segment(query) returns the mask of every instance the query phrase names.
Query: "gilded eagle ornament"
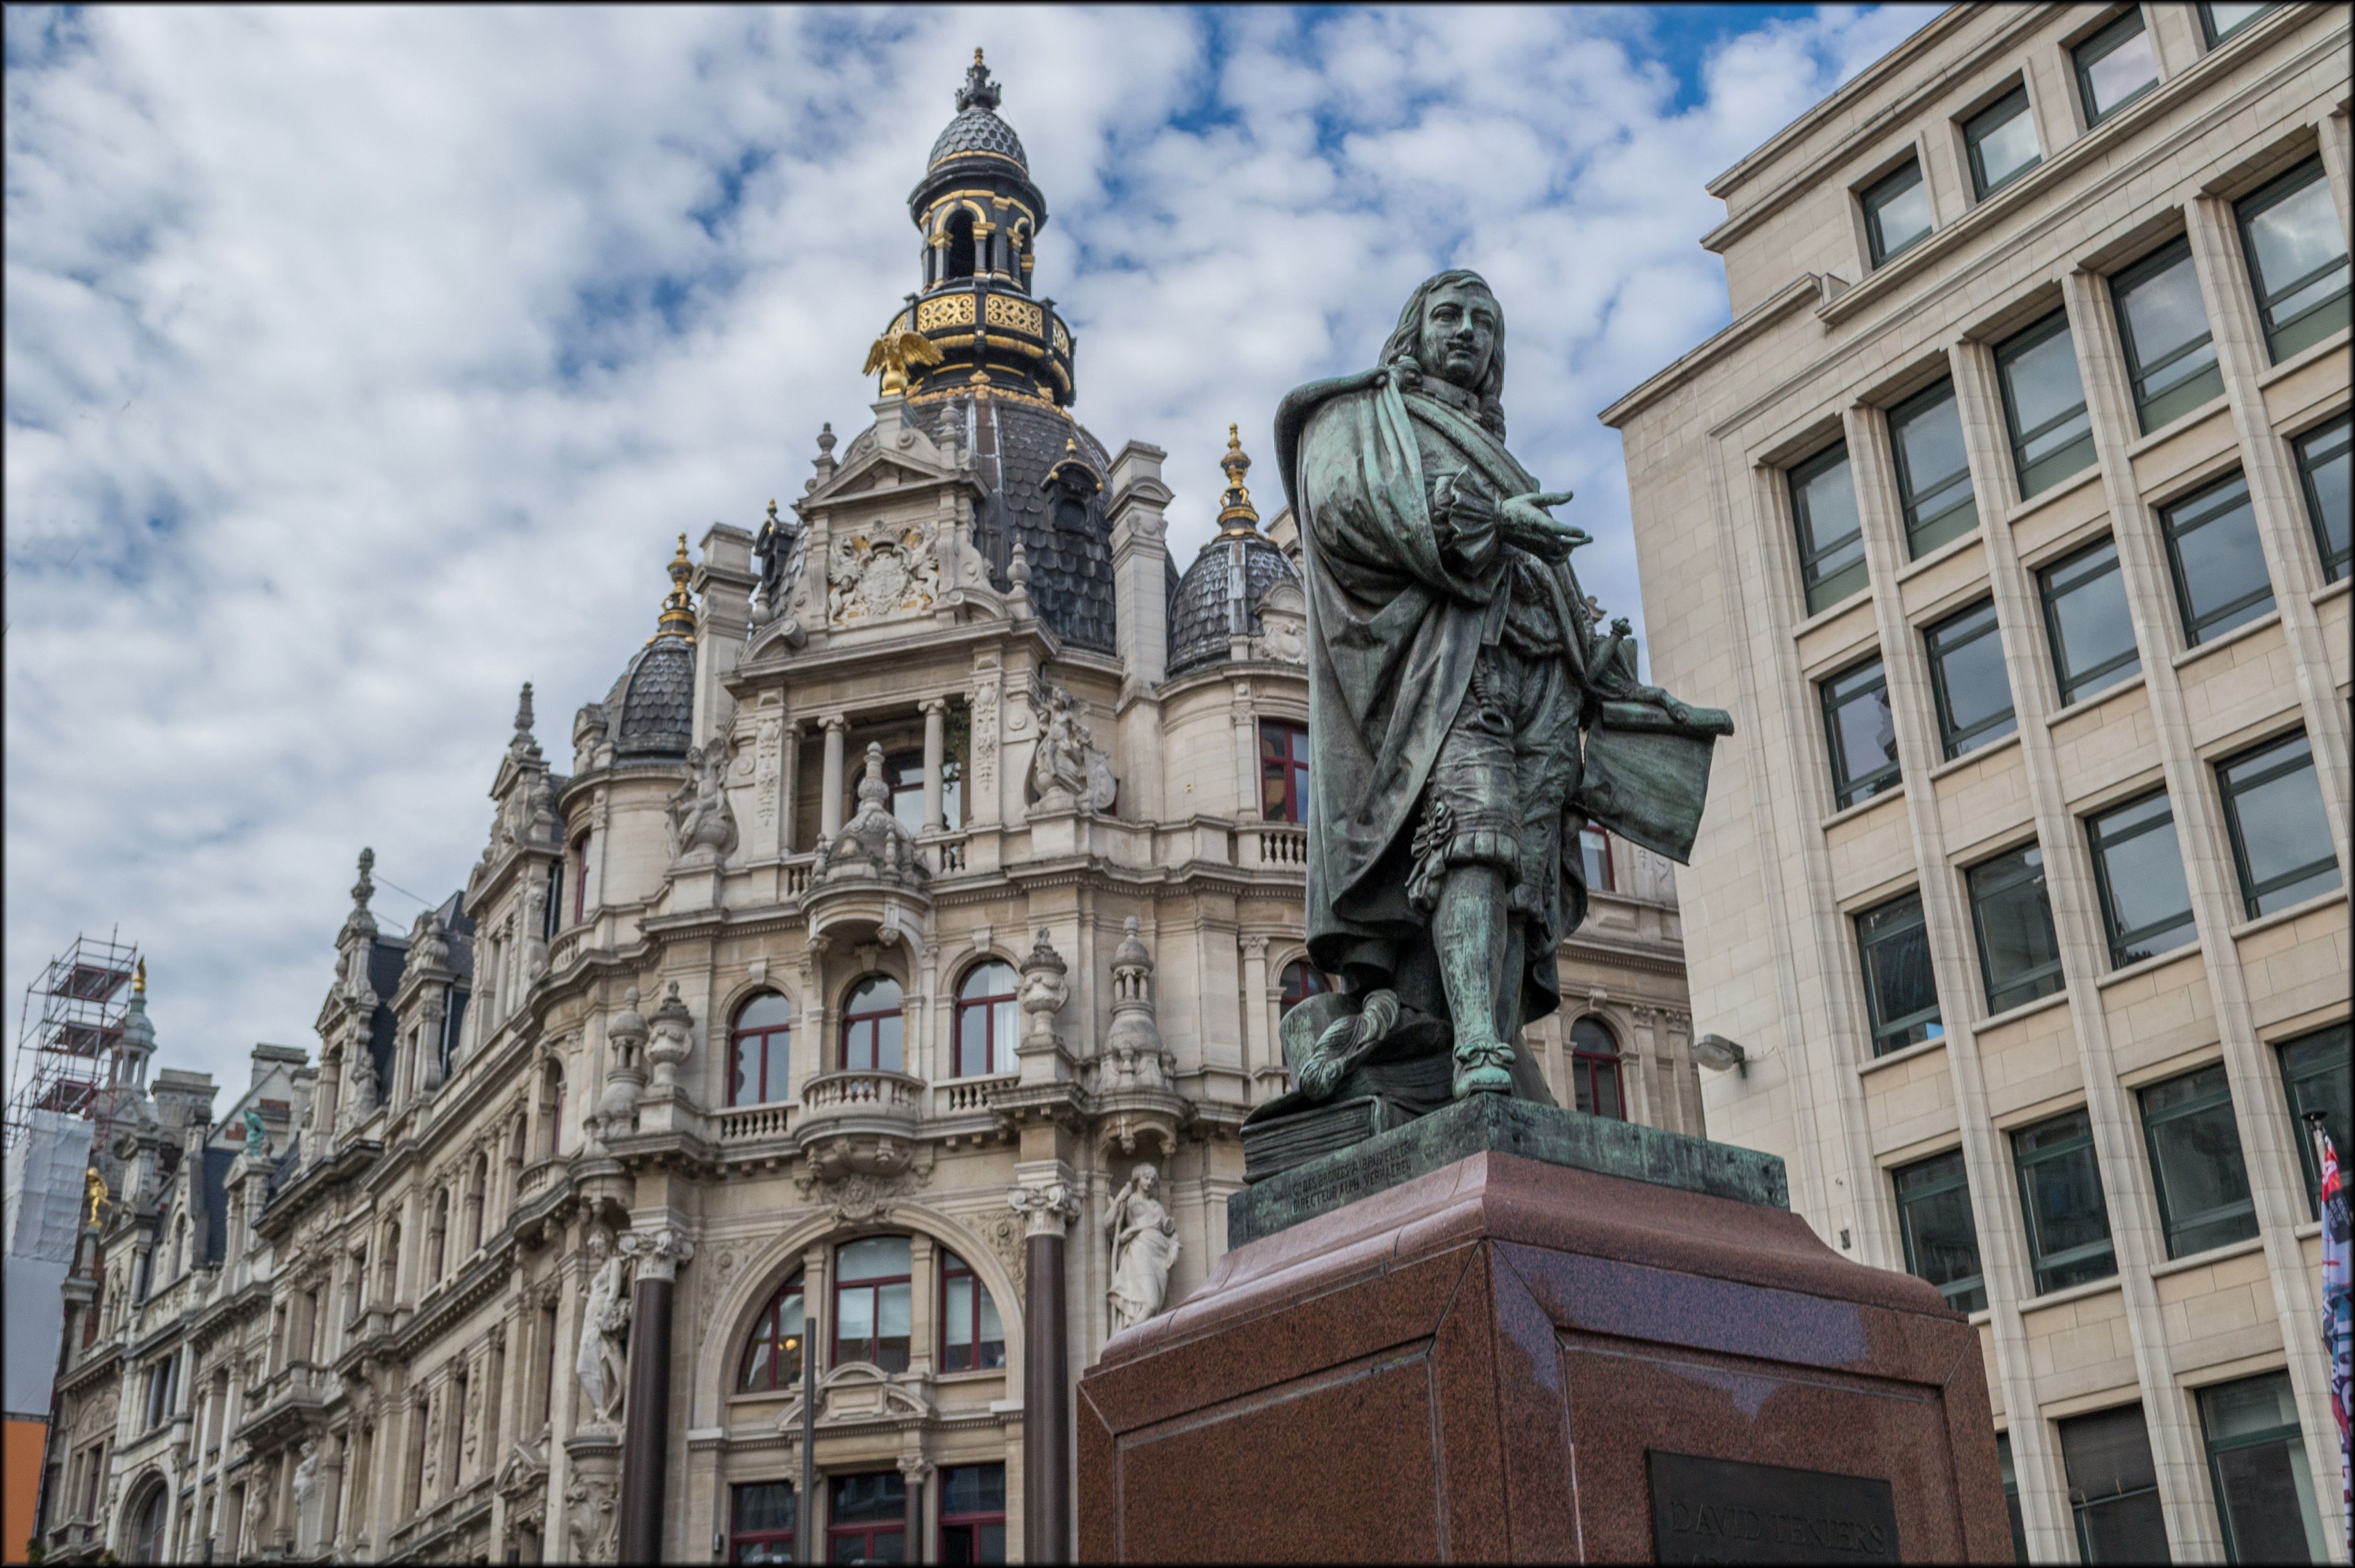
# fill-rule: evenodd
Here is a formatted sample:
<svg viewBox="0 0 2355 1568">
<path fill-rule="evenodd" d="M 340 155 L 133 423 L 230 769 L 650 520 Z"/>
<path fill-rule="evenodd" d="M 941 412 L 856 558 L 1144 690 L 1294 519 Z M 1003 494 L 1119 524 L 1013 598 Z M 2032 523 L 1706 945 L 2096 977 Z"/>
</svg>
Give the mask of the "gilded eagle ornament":
<svg viewBox="0 0 2355 1568">
<path fill-rule="evenodd" d="M 942 351 L 922 334 L 912 330 L 888 331 L 872 343 L 861 375 L 883 374 L 881 391 L 886 396 L 905 391 L 911 368 L 943 363 Z"/>
</svg>

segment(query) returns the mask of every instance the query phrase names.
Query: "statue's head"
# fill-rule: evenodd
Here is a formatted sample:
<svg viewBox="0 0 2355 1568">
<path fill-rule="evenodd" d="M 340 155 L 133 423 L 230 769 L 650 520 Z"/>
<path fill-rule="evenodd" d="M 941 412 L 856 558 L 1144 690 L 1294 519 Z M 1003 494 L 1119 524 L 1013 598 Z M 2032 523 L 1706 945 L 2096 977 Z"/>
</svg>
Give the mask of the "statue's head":
<svg viewBox="0 0 2355 1568">
<path fill-rule="evenodd" d="M 1157 1169 L 1152 1162 L 1144 1162 L 1135 1167 L 1131 1180 L 1142 1194 L 1151 1196 L 1157 1185 Z"/>
<path fill-rule="evenodd" d="M 610 1251 L 610 1239 L 603 1227 L 600 1225 L 591 1228 L 585 1240 L 585 1247 L 592 1261 L 602 1262 Z"/>
<path fill-rule="evenodd" d="M 1384 366 L 1401 366 L 1424 376 L 1444 381 L 1478 397 L 1482 422 L 1502 435 L 1501 391 L 1505 367 L 1505 325 L 1500 306 L 1484 279 L 1471 270 L 1455 269 L 1433 276 L 1417 288 L 1408 300 L 1381 354 Z"/>
</svg>

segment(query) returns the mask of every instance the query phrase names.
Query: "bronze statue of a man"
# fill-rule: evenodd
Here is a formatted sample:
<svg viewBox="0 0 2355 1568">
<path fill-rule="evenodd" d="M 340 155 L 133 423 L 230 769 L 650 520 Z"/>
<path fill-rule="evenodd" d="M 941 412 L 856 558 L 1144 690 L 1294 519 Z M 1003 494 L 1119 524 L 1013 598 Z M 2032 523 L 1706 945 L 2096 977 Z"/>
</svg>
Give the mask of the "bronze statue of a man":
<svg viewBox="0 0 2355 1568">
<path fill-rule="evenodd" d="M 1588 535 L 1547 514 L 1570 495 L 1546 492 L 1504 447 L 1505 318 L 1492 291 L 1476 272 L 1451 270 L 1425 281 L 1408 301 L 1374 370 L 1303 387 L 1285 397 L 1276 416 L 1275 451 L 1306 556 L 1312 756 L 1308 906 L 1309 954 L 1342 988 L 1288 1014 L 1284 1039 L 1297 1086 L 1288 1103 L 1372 1093 L 1412 1116 L 1477 1091 L 1551 1101 L 1534 1061 L 1516 1044 L 1522 1024 L 1559 1006 L 1556 949 L 1587 906 L 1578 831 L 1590 819 L 1680 862 L 1697 829 L 1713 736 L 1732 732 L 1726 715 L 1688 707 L 1637 679 L 1625 620 L 1600 637 L 1568 558 Z"/>
</svg>

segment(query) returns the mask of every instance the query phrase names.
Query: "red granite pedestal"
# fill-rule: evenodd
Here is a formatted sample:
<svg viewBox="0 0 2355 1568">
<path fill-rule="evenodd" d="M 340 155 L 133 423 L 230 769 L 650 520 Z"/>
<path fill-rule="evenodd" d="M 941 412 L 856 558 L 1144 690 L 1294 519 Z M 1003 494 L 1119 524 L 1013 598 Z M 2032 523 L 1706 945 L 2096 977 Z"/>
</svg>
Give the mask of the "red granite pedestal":
<svg viewBox="0 0 2355 1568">
<path fill-rule="evenodd" d="M 1230 1251 L 1200 1290 L 1170 1311 L 1115 1338 L 1078 1386 L 1079 1550 L 1082 1561 L 1298 1562 L 1410 1560 L 1823 1562 L 2009 1561 L 2011 1548 L 1977 1331 L 1923 1281 L 1843 1260 L 1788 1211 L 1491 1152 L 1476 1155 Z"/>
</svg>

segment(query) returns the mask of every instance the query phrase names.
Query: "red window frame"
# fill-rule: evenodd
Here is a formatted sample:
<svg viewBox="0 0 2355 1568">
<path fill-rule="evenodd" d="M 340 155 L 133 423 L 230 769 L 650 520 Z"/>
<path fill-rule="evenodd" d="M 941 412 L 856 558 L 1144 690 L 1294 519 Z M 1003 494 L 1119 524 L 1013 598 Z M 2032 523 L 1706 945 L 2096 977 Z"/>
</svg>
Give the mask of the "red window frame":
<svg viewBox="0 0 2355 1568">
<path fill-rule="evenodd" d="M 860 977 L 847 993 L 839 1033 L 839 1066 L 842 1070 L 900 1071 L 904 1061 L 904 1029 L 895 1031 L 894 1052 L 901 1060 L 887 1066 L 881 1063 L 882 1022 L 888 1019 L 897 1024 L 903 1020 L 905 991 L 894 978 L 879 972 Z M 860 992 L 877 981 L 890 987 L 894 999 L 889 1006 L 853 1011 Z M 862 1043 L 867 1061 L 856 1060 Z"/>
<path fill-rule="evenodd" d="M 958 1255 L 945 1249 L 941 1250 L 940 1297 L 937 1313 L 941 1328 L 939 1356 L 943 1372 L 978 1371 L 1002 1368 L 1006 1362 L 1002 1317 L 998 1339 L 992 1340 L 983 1339 L 984 1304 L 991 1304 L 986 1284 Z M 949 1288 L 954 1280 L 969 1280 L 971 1287 L 963 1325 L 969 1337 L 964 1346 L 956 1346 L 950 1338 L 951 1319 Z M 958 1364 L 951 1352 L 959 1351 L 971 1355 L 973 1364 Z M 989 1353 L 994 1344 L 995 1355 Z"/>
<path fill-rule="evenodd" d="M 795 1336 L 785 1332 L 785 1309 L 790 1302 L 804 1299 L 805 1277 L 797 1270 L 771 1298 L 746 1340 L 741 1357 L 737 1392 L 741 1393 L 772 1393 L 799 1386 L 807 1319 L 805 1310 L 803 1331 Z M 756 1373 L 753 1363 L 754 1351 L 766 1348 L 760 1372 Z M 782 1369 L 788 1355 L 794 1360 L 790 1377 Z"/>
<path fill-rule="evenodd" d="M 826 1562 L 876 1562 L 879 1538 L 899 1535 L 904 1562 L 907 1501 L 905 1478 L 894 1470 L 830 1477 Z M 881 1482 L 879 1491 L 887 1499 L 896 1487 L 900 1510 L 898 1519 L 879 1518 L 858 1519 L 847 1523 L 836 1522 L 850 1510 L 843 1503 L 846 1490 L 859 1482 Z M 854 1539 L 861 1542 L 856 1555 L 845 1558 L 839 1543 Z"/>
<path fill-rule="evenodd" d="M 738 1010 L 730 1034 L 730 1102 L 732 1107 L 762 1104 L 784 1097 L 789 1080 L 789 1058 L 792 1021 L 790 1001 L 782 993 L 767 990 L 748 999 Z M 746 1025 L 745 1019 L 757 1006 L 773 1000 L 784 1005 L 783 1022 Z M 757 1071 L 750 1076 L 750 1087 L 756 1092 L 748 1097 L 745 1056 L 748 1046 L 757 1051 Z"/>
<path fill-rule="evenodd" d="M 584 831 L 572 842 L 575 881 L 572 917 L 574 923 L 580 923 L 586 918 L 586 896 L 589 880 L 591 833 Z"/>
<path fill-rule="evenodd" d="M 1305 959 L 1296 959 L 1285 965 L 1281 976 L 1283 1010 L 1286 1011 L 1311 996 L 1331 990 L 1329 982 L 1323 973 Z"/>
<path fill-rule="evenodd" d="M 955 1010 L 955 1076 L 977 1076 L 1015 1070 L 1010 1062 L 1016 1037 L 1017 979 L 1011 966 L 994 957 L 975 964 L 961 980 Z M 977 1012 L 980 1033 L 978 1064 L 968 1050 L 967 1014 Z M 972 988 L 987 979 L 995 979 L 992 970 L 1002 971 L 1002 989 L 975 994 Z M 997 1067 L 1001 1048 L 1009 1061 L 1008 1066 Z M 1005 1039 L 999 1039 L 1002 1025 Z"/>
<path fill-rule="evenodd" d="M 781 1487 L 789 1504 L 788 1511 L 797 1523 L 799 1511 L 797 1491 L 790 1481 L 737 1483 L 731 1487 L 729 1543 L 730 1563 L 788 1563 L 797 1562 L 795 1527 L 754 1531 L 742 1528 L 741 1521 L 748 1493 Z"/>
<path fill-rule="evenodd" d="M 565 1087 L 561 1068 L 552 1064 L 543 1076 L 542 1107 L 546 1125 L 545 1155 L 552 1159 L 561 1153 L 560 1139 Z"/>
<path fill-rule="evenodd" d="M 1572 1026 L 1572 1070 L 1576 1109 L 1612 1119 L 1626 1120 L 1622 1074 L 1623 1055 L 1609 1027 L 1590 1015 L 1575 1021 Z M 1586 1043 L 1597 1035 L 1607 1044 L 1607 1050 Z"/>
<path fill-rule="evenodd" d="M 880 1333 L 883 1289 L 895 1285 L 911 1287 L 911 1273 L 847 1278 L 842 1260 L 847 1247 L 837 1248 L 832 1293 L 832 1312 L 828 1325 L 832 1339 L 831 1366 L 841 1366 L 846 1360 L 842 1326 L 845 1319 L 844 1297 L 859 1291 L 870 1294 L 868 1319 L 876 1330 L 871 1338 L 849 1342 L 860 1352 L 847 1359 L 868 1361 L 889 1372 L 907 1371 L 911 1346 L 895 1352 L 886 1352 Z"/>
<path fill-rule="evenodd" d="M 1588 823 L 1581 829 L 1582 866 L 1590 890 L 1615 891 L 1615 876 L 1610 849 L 1611 837 L 1607 831 L 1593 823 Z M 1600 875 L 1594 874 L 1599 866 Z"/>
<path fill-rule="evenodd" d="M 1308 808 L 1308 733 L 1305 726 L 1286 721 L 1263 719 L 1259 725 L 1263 815 L 1265 820 L 1305 824 Z"/>
<path fill-rule="evenodd" d="M 978 1563 L 986 1562 L 1004 1563 L 1003 1532 L 1007 1516 L 1002 1506 L 995 1511 L 947 1512 L 955 1478 L 960 1472 L 996 1470 L 1000 1499 L 1004 1495 L 1004 1465 L 999 1464 L 944 1467 L 941 1493 L 942 1516 L 938 1521 L 936 1559 L 942 1564 Z M 979 1531 L 995 1524 L 1000 1531 L 1000 1553 L 995 1558 L 984 1558 L 976 1548 Z M 952 1555 L 951 1530 L 963 1530 L 964 1537 L 957 1544 L 964 1549 Z"/>
</svg>

